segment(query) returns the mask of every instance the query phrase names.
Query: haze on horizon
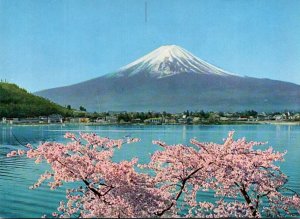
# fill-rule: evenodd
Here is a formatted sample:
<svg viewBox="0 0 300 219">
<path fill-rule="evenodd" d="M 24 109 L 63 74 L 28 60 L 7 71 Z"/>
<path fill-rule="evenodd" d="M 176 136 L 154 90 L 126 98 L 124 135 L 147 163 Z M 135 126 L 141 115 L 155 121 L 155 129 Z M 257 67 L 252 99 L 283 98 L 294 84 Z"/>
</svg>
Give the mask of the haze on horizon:
<svg viewBox="0 0 300 219">
<path fill-rule="evenodd" d="M 145 17 L 145 1 L 132 0 L 126 1 L 117 0 L 113 1 L 104 0 L 94 1 L 55 1 L 51 0 L 35 1 L 0 0 L 0 78 L 17 84 L 33 92 L 49 88 L 73 84 L 113 72 L 157 48 L 163 45 L 174 44 L 182 47 L 204 60 L 227 71 L 237 74 L 260 78 L 268 78 L 300 84 L 300 1 L 295 0 L 243 1 L 234 0 L 230 1 L 215 0 L 189 1 L 147 1 L 147 17 Z"/>
</svg>

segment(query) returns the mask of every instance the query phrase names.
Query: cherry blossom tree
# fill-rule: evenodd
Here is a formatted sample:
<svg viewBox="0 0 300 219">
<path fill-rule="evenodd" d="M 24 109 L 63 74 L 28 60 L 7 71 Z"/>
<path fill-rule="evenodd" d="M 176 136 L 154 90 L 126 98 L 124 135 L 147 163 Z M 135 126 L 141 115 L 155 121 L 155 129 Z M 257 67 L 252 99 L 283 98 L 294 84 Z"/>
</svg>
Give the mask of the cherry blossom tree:
<svg viewBox="0 0 300 219">
<path fill-rule="evenodd" d="M 299 216 L 300 212 L 300 197 L 296 192 L 284 187 L 288 181 L 287 176 L 283 174 L 275 163 L 277 161 L 283 161 L 283 157 L 285 153 L 274 152 L 271 147 L 265 150 L 255 150 L 255 146 L 263 145 L 265 143 L 249 141 L 248 143 L 244 137 L 234 141 L 233 136 L 234 132 L 230 132 L 223 144 L 209 143 L 201 143 L 194 139 L 190 141 L 194 147 L 182 145 L 167 145 L 163 142 L 153 141 L 165 149 L 162 151 L 157 151 L 152 157 L 151 161 L 146 167 L 156 171 L 155 180 L 162 190 L 171 193 L 173 201 L 164 211 L 158 213 L 161 217 L 165 212 L 176 208 L 175 204 L 181 196 L 184 196 L 180 212 L 185 208 L 189 210 L 188 216 L 209 217 L 250 217 L 273 216 L 275 217 L 289 215 Z M 200 191 L 208 191 L 213 190 L 217 199 L 216 203 L 202 202 L 197 202 L 197 193 Z"/>
<path fill-rule="evenodd" d="M 139 165 L 136 158 L 129 161 L 112 162 L 112 157 L 116 148 L 120 148 L 123 144 L 140 141 L 136 138 L 115 140 L 100 137 L 94 134 L 81 133 L 78 137 L 71 133 L 66 133 L 65 137 L 71 140 L 66 144 L 51 142 L 46 142 L 34 149 L 31 145 L 27 145 L 28 149 L 9 152 L 8 157 L 26 154 L 28 158 L 33 159 L 38 163 L 45 161 L 50 164 L 51 170 L 44 173 L 40 178 L 31 188 L 36 189 L 45 181 L 49 181 L 50 189 L 55 189 L 64 183 L 73 182 L 79 182 L 79 187 L 67 190 L 67 201 L 61 201 L 57 210 L 52 216 L 59 217 L 182 217 L 250 217 L 296 215 L 300 216 L 300 197 L 296 192 L 286 188 L 287 176 L 282 173 L 276 163 L 283 160 L 284 153 L 274 152 L 272 148 L 257 151 L 254 147 L 264 144 L 259 142 L 247 142 L 244 138 L 234 141 L 232 131 L 222 144 L 210 143 L 202 143 L 193 138 L 190 146 L 180 144 L 176 145 L 169 145 L 160 141 L 152 142 L 162 147 L 162 151 L 156 151 L 148 164 Z M 214 192 L 215 202 L 208 202 L 200 196 L 207 191 Z"/>
<path fill-rule="evenodd" d="M 134 168 L 137 162 L 137 158 L 130 161 L 122 161 L 118 163 L 111 160 L 114 152 L 114 148 L 119 148 L 125 143 L 132 143 L 140 140 L 135 138 L 123 140 L 125 139 L 114 140 L 107 138 L 102 138 L 94 134 L 81 134 L 79 139 L 74 134 L 68 133 L 64 136 L 71 140 L 68 144 L 64 144 L 53 142 L 46 142 L 34 149 L 29 145 L 26 146 L 30 149 L 26 152 L 28 158 L 34 159 L 37 164 L 44 160 L 50 164 L 51 170 L 44 173 L 34 185 L 29 188 L 36 189 L 46 180 L 53 180 L 48 183 L 51 189 L 55 189 L 68 182 L 80 182 L 80 187 L 73 189 L 67 189 L 66 194 L 67 202 L 61 201 L 58 208 L 58 212 L 53 212 L 53 216 L 58 217 L 69 217 L 73 216 L 80 217 L 148 217 L 152 215 L 155 210 L 164 208 L 164 202 L 169 200 L 168 196 L 161 192 L 160 188 L 155 188 L 154 183 L 149 175 L 136 172 Z M 25 151 L 20 150 L 10 152 L 7 156 L 23 155 Z"/>
</svg>

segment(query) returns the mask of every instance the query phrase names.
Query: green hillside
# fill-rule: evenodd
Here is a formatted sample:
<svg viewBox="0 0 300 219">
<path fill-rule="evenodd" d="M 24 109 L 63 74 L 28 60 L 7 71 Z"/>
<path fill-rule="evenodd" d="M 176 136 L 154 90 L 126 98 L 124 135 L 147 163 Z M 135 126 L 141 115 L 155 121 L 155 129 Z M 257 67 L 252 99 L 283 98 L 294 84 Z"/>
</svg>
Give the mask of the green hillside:
<svg viewBox="0 0 300 219">
<path fill-rule="evenodd" d="M 0 82 L 0 117 L 9 117 L 7 118 L 16 117 L 23 118 L 27 117 L 46 116 L 53 114 L 60 114 L 66 116 L 72 115 L 72 111 L 41 97 L 36 96 L 27 92 L 26 90 L 21 88 L 14 84 L 8 83 Z"/>
</svg>

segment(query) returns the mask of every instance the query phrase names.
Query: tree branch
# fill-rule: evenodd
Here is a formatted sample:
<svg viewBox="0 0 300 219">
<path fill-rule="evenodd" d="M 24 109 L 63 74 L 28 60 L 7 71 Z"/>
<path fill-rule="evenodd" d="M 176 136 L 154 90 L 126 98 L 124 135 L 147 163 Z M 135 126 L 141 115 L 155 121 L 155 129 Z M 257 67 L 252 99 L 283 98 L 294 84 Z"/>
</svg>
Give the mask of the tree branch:
<svg viewBox="0 0 300 219">
<path fill-rule="evenodd" d="M 200 170 L 204 167 L 201 167 L 197 169 L 190 173 L 187 177 L 182 180 L 182 185 L 181 183 L 180 189 L 178 193 L 175 198 L 175 201 L 177 201 L 180 197 L 182 195 L 183 191 L 188 179 L 189 179 Z M 169 206 L 160 212 L 158 213 L 154 213 L 158 216 L 161 216 L 166 212 L 171 209 L 174 205 L 174 202 L 172 202 Z"/>
</svg>

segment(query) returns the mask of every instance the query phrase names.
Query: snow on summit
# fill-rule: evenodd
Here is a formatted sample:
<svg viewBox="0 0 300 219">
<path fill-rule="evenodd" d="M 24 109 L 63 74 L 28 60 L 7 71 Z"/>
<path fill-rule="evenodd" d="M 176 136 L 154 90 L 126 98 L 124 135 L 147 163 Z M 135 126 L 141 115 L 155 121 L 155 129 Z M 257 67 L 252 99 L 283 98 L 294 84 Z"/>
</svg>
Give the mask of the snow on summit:
<svg viewBox="0 0 300 219">
<path fill-rule="evenodd" d="M 200 59 L 181 47 L 174 45 L 166 45 L 158 48 L 148 54 L 125 66 L 116 73 L 109 76 L 132 76 L 140 73 L 141 72 L 145 72 L 149 73 L 152 77 L 160 78 L 182 73 L 212 74 L 217 75 L 223 76 L 234 75 L 234 74 L 227 72 L 208 63 Z"/>
</svg>

